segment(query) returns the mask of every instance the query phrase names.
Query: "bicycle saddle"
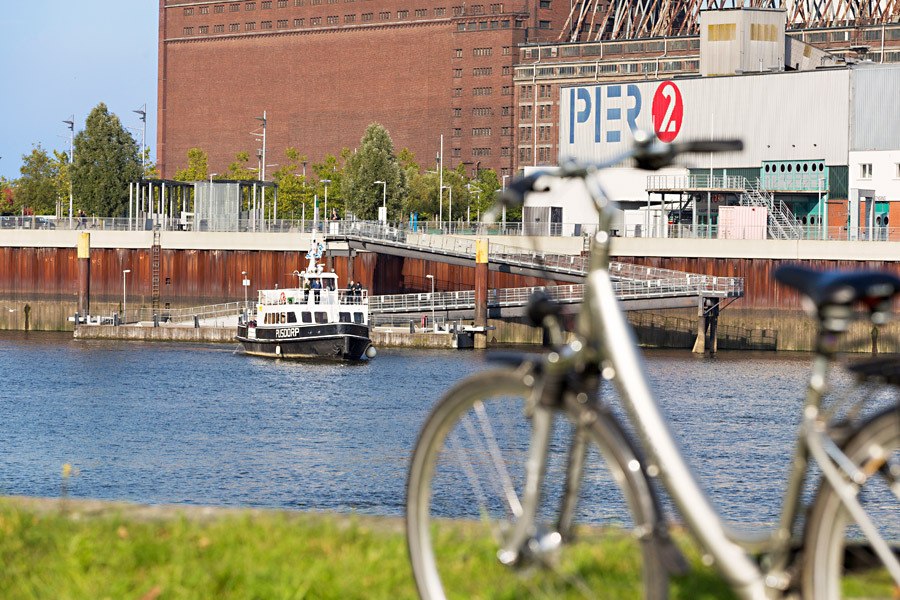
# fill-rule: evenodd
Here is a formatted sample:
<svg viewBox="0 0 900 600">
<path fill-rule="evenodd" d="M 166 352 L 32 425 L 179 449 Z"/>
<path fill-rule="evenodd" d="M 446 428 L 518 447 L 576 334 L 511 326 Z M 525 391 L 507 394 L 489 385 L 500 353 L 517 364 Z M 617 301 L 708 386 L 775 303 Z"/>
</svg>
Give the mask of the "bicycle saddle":
<svg viewBox="0 0 900 600">
<path fill-rule="evenodd" d="M 861 300 L 869 309 L 874 310 L 886 300 L 890 299 L 900 291 L 900 278 L 889 273 L 877 271 L 817 271 L 794 265 L 777 268 L 774 274 L 776 280 L 797 290 L 808 298 L 819 308 L 828 305 L 849 305 Z"/>
</svg>

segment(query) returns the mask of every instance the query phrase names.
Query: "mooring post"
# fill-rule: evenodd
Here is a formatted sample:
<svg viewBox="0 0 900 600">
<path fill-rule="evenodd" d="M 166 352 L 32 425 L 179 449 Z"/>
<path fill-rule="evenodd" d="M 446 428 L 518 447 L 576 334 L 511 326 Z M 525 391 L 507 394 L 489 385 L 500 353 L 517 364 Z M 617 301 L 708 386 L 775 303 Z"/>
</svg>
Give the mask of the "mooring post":
<svg viewBox="0 0 900 600">
<path fill-rule="evenodd" d="M 487 307 L 488 285 L 488 240 L 476 240 L 475 292 L 475 325 L 482 330 L 474 333 L 474 349 L 484 349 L 487 345 Z"/>
<path fill-rule="evenodd" d="M 717 328 L 720 305 L 718 298 L 708 298 L 709 307 L 707 314 L 707 327 L 709 338 L 707 346 L 711 355 L 717 354 Z"/>
<path fill-rule="evenodd" d="M 90 312 L 90 233 L 84 232 L 79 235 L 77 250 L 78 290 L 78 314 L 87 316 Z"/>
<path fill-rule="evenodd" d="M 697 335 L 693 349 L 693 353 L 705 353 L 706 347 L 706 324 L 705 301 L 704 297 L 700 297 L 698 304 L 698 316 Z"/>
</svg>

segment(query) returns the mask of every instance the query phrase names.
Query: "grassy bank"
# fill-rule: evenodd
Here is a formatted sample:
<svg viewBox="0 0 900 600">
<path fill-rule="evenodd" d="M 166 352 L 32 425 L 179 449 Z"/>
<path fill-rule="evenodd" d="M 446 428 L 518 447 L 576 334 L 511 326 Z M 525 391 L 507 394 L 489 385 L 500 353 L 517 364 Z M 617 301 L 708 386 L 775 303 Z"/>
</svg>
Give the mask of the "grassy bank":
<svg viewBox="0 0 900 600">
<path fill-rule="evenodd" d="M 416 597 L 400 520 L 362 516 L 273 511 L 243 511 L 113 505 L 92 502 L 9 498 L 0 500 L 0 596 L 6 599 L 217 599 L 335 598 L 398 599 Z M 458 554 L 460 583 L 476 593 L 468 597 L 497 598 L 521 598 L 520 580 L 498 575 L 496 561 L 482 560 L 461 535 Z M 719 598 L 729 596 L 717 577 L 694 558 L 698 569 L 675 584 L 672 596 L 683 598 Z M 634 563 L 637 557 L 620 555 L 621 535 L 615 535 L 596 552 L 616 564 Z M 621 578 L 616 587 L 637 589 L 636 575 L 617 567 L 613 576 Z"/>
</svg>

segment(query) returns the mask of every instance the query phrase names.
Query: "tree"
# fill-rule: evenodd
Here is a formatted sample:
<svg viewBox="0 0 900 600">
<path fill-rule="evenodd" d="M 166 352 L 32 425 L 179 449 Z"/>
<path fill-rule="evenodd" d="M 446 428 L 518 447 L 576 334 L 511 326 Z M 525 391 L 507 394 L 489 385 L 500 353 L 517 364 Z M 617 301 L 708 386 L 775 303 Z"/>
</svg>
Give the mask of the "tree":
<svg viewBox="0 0 900 600">
<path fill-rule="evenodd" d="M 156 164 L 151 161 L 150 147 L 145 147 L 142 158 L 144 166 L 143 177 L 145 179 L 158 179 L 160 175 Z"/>
<path fill-rule="evenodd" d="M 343 180 L 344 182 L 343 169 L 338 158 L 330 154 L 327 154 L 321 163 L 314 163 L 312 167 L 318 181 L 329 180 L 328 189 L 329 213 L 336 212 L 339 218 L 345 218 L 346 208 L 343 193 Z M 348 148 L 344 148 L 341 153 L 341 158 L 345 160 L 349 156 L 351 152 Z M 324 193 L 324 184 L 318 183 L 316 184 Z M 324 217 L 331 218 L 330 214 Z"/>
<path fill-rule="evenodd" d="M 295 173 L 306 160 L 306 156 L 302 156 L 294 147 L 288 147 L 285 152 L 286 164 L 273 173 L 273 178 L 278 184 L 278 208 L 281 218 L 298 218 L 302 215 L 312 216 L 312 194 L 307 185 L 306 176 L 302 174 L 299 175 Z"/>
<path fill-rule="evenodd" d="M 4 214 L 6 215 L 14 213 L 14 201 L 15 191 L 13 183 L 0 176 L 0 214 Z"/>
<path fill-rule="evenodd" d="M 372 123 L 366 129 L 357 152 L 347 157 L 344 170 L 342 193 L 348 210 L 360 219 L 376 219 L 378 214 L 378 208 L 386 197 L 388 215 L 396 217 L 400 216 L 401 205 L 408 192 L 408 187 L 405 174 L 397 159 L 389 132 L 380 124 Z M 386 188 L 376 184 L 376 180 L 386 182 Z"/>
<path fill-rule="evenodd" d="M 187 151 L 188 165 L 186 168 L 177 170 L 175 176 L 175 180 L 180 181 L 205 181 L 208 177 L 208 158 L 206 153 L 200 148 L 192 148 Z"/>
<path fill-rule="evenodd" d="M 499 179 L 495 171 L 491 169 L 479 170 L 478 176 L 472 182 L 470 202 L 470 209 L 473 220 L 484 214 L 497 200 L 498 191 L 501 187 Z"/>
<path fill-rule="evenodd" d="M 19 178 L 15 197 L 17 209 L 28 208 L 36 214 L 56 214 L 57 205 L 63 195 L 68 196 L 68 181 L 65 175 L 66 155 L 55 152 L 52 159 L 38 143 L 29 155 L 23 155 L 23 163 L 19 170 L 23 176 Z"/>
<path fill-rule="evenodd" d="M 141 172 L 139 149 L 130 133 L 124 128 L 116 115 L 109 112 L 105 104 L 100 102 L 91 112 L 86 121 L 86 127 L 74 137 L 75 159 L 70 172 L 74 196 L 87 213 L 105 216 L 120 216 L 126 213 L 128 201 L 128 184 L 140 178 Z"/>
<path fill-rule="evenodd" d="M 259 178 L 255 168 L 252 170 L 246 166 L 249 162 L 249 154 L 246 152 L 237 152 L 234 162 L 230 163 L 224 175 L 219 178 L 230 180 L 255 180 Z"/>
</svg>

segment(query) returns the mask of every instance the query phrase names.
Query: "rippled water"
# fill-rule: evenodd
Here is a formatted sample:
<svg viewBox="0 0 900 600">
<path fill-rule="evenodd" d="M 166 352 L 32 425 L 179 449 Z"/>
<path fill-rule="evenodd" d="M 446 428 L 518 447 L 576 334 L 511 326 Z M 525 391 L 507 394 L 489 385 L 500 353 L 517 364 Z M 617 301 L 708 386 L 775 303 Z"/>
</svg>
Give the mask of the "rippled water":
<svg viewBox="0 0 900 600">
<path fill-rule="evenodd" d="M 407 461 L 419 428 L 433 401 L 458 378 L 490 366 L 478 352 L 382 349 L 375 360 L 358 364 L 271 361 L 234 354 L 235 346 L 73 340 L 69 334 L 2 332 L 0 336 L 0 420 L 0 494 L 89 497 L 155 503 L 187 503 L 336 510 L 393 515 L 402 513 Z M 724 514 L 739 521 L 770 522 L 777 513 L 811 356 L 800 354 L 723 353 L 713 360 L 684 353 L 655 351 L 647 355 L 650 376 L 663 408 L 693 467 Z M 64 463 L 72 463 L 77 473 L 64 482 L 60 472 Z"/>
</svg>

